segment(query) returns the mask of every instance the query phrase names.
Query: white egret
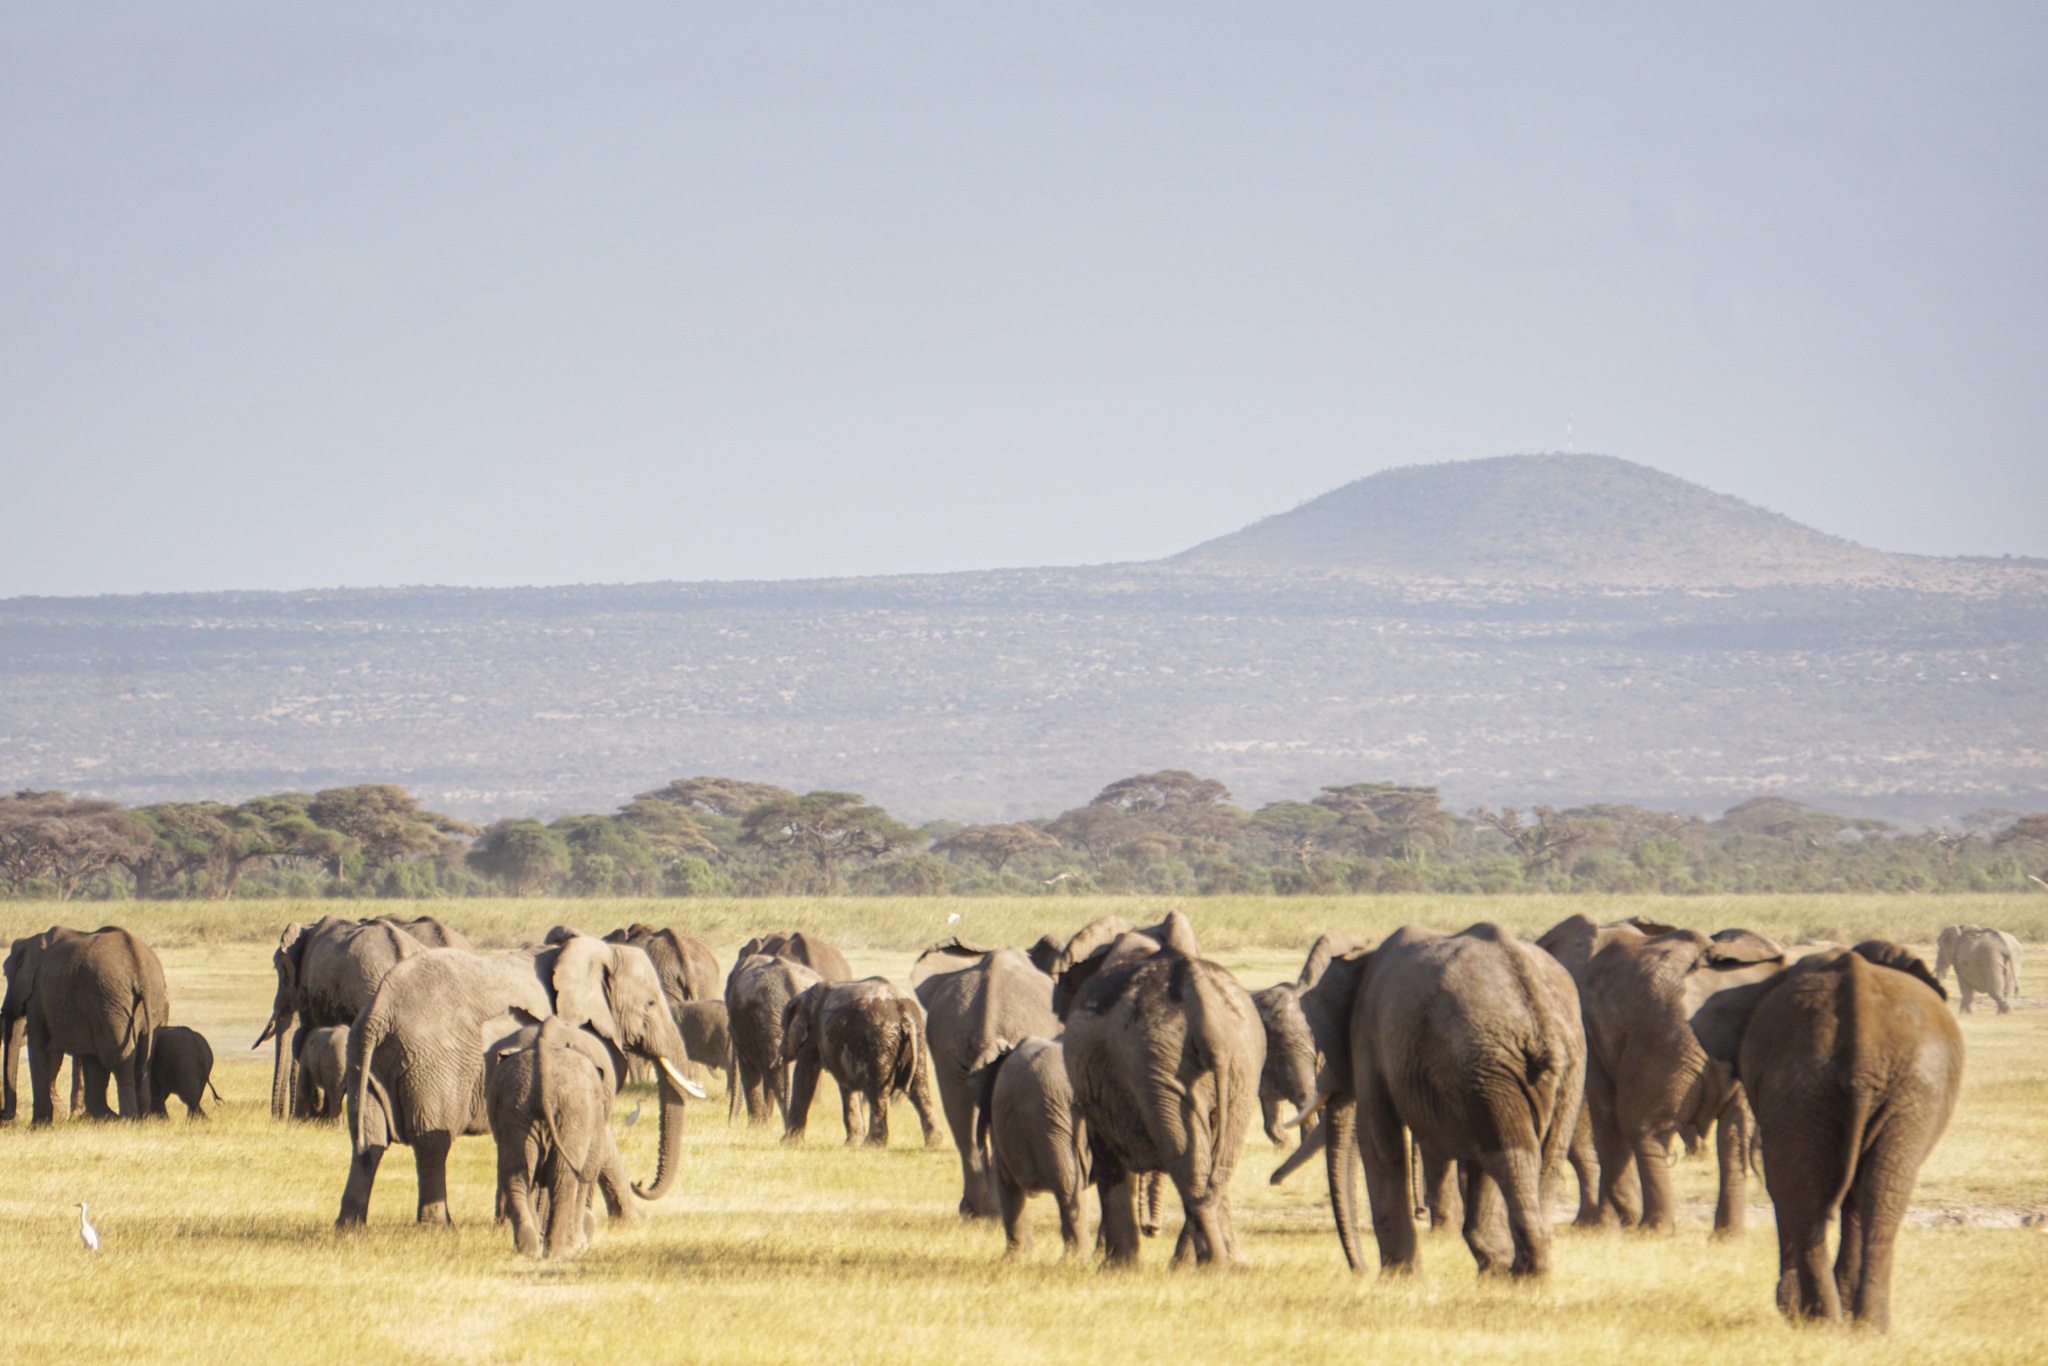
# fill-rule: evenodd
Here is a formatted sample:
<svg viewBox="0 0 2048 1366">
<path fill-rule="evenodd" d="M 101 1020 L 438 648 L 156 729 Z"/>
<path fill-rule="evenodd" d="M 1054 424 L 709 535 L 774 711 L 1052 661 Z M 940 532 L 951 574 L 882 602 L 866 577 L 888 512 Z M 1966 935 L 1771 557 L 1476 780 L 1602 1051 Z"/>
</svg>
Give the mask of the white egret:
<svg viewBox="0 0 2048 1366">
<path fill-rule="evenodd" d="M 83 1245 L 87 1250 L 96 1252 L 100 1246 L 99 1234 L 87 1217 L 87 1206 L 85 1202 L 78 1202 L 77 1207 L 80 1213 L 79 1235 Z"/>
<path fill-rule="evenodd" d="M 640 1116 L 643 1102 L 640 1098 L 636 1098 L 636 1102 L 632 1110 L 623 1120 L 623 1125 L 630 1126 L 635 1124 Z"/>
</svg>

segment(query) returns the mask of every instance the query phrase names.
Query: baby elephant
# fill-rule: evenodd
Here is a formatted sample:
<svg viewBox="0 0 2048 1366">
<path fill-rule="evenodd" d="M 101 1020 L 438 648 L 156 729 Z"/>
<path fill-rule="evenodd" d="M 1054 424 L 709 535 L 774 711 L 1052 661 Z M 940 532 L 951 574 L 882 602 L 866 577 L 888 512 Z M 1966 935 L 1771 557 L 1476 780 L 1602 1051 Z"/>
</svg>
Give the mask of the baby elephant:
<svg viewBox="0 0 2048 1366">
<path fill-rule="evenodd" d="M 1031 1249 L 1030 1227 L 1025 1215 L 1025 1200 L 1033 1192 L 1051 1192 L 1057 1201 L 1063 1242 L 1068 1255 L 1079 1253 L 1083 1213 L 1082 1195 L 1089 1183 L 1089 1151 L 1082 1125 L 1072 1114 L 1072 1089 L 1059 1042 L 1028 1037 L 978 1070 L 970 1077 L 978 1117 L 976 1144 L 996 1175 L 1008 1253 L 1026 1255 Z"/>
<path fill-rule="evenodd" d="M 486 1054 L 485 1104 L 498 1155 L 499 1214 L 512 1222 L 516 1250 L 526 1255 L 571 1255 L 587 1243 L 592 1193 L 601 1188 L 614 1216 L 629 1216 L 623 1165 L 610 1128 L 610 1110 L 617 1087 L 615 1064 L 603 1041 L 556 1015 L 497 1041 Z"/>
<path fill-rule="evenodd" d="M 881 977 L 848 982 L 819 982 L 790 999 L 782 1015 L 782 1060 L 795 1063 L 784 1141 L 801 1142 L 821 1069 L 831 1074 L 840 1086 L 847 1143 L 888 1144 L 889 1100 L 894 1092 L 907 1092 L 918 1113 L 928 1148 L 941 1143 L 924 1038 L 924 1013 L 914 997 Z"/>
<path fill-rule="evenodd" d="M 207 1119 L 201 1103 L 210 1089 L 217 1103 L 221 1098 L 209 1081 L 214 1059 L 209 1042 L 198 1031 L 182 1026 L 158 1026 L 153 1033 L 149 1067 L 150 1089 L 150 1114 L 167 1118 L 166 1097 L 176 1095 L 186 1108 L 187 1118 Z"/>
<path fill-rule="evenodd" d="M 728 1098 L 729 1121 L 738 1113 L 740 1090 L 736 1084 L 732 1041 L 728 1023 L 727 1007 L 722 1000 L 708 999 L 687 1001 L 676 1008 L 676 1020 L 684 1042 L 686 1055 L 700 1066 L 723 1073 Z"/>
<path fill-rule="evenodd" d="M 294 1063 L 294 1087 L 293 1118 L 331 1120 L 341 1116 L 345 1092 L 346 1052 L 349 1026 L 332 1026 L 307 1032 Z"/>
</svg>

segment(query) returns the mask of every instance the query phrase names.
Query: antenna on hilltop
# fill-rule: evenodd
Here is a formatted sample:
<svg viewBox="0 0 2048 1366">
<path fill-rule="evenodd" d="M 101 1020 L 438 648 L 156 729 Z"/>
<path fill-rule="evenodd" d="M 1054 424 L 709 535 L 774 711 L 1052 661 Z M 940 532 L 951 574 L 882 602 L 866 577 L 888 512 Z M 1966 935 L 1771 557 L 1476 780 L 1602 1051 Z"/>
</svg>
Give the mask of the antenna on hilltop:
<svg viewBox="0 0 2048 1366">
<path fill-rule="evenodd" d="M 1573 453 L 1574 448 L 1573 439 L 1573 415 L 1568 414 L 1566 428 L 1564 449 L 1567 454 Z"/>
</svg>

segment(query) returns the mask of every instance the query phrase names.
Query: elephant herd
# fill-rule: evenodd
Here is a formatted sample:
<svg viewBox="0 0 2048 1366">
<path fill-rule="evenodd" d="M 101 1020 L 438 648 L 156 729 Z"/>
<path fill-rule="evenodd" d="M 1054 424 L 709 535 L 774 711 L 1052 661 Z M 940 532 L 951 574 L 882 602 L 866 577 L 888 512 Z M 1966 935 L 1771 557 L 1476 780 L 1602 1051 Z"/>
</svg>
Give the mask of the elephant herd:
<svg viewBox="0 0 2048 1366">
<path fill-rule="evenodd" d="M 1942 932 L 1936 970 L 1885 940 L 1794 955 L 1747 929 L 1705 934 L 1635 919 L 1603 925 L 1575 915 L 1531 943 L 1488 923 L 1451 936 L 1407 926 L 1374 945 L 1334 932 L 1317 940 L 1297 978 L 1252 994 L 1202 952 L 1179 911 L 1151 927 L 1107 917 L 1026 950 L 943 940 L 916 958 L 910 992 L 880 977 L 856 979 L 841 952 L 802 931 L 750 939 L 726 974 L 706 944 L 673 930 L 635 924 L 600 938 L 558 926 L 538 946 L 484 955 L 434 918 L 327 919 L 287 928 L 275 952 L 276 999 L 257 1046 L 273 1039 L 272 1115 L 347 1120 L 351 1148 L 337 1224 L 364 1223 L 381 1159 L 393 1143 L 413 1149 L 421 1223 L 449 1221 L 446 1161 L 455 1137 L 490 1133 L 498 1149 L 497 1209 L 522 1252 L 568 1255 L 586 1241 L 598 1196 L 616 1219 L 674 1186 L 687 1098 L 704 1098 L 703 1068 L 725 1072 L 729 1119 L 783 1123 L 785 1141 L 800 1142 L 822 1073 L 839 1083 L 847 1143 L 887 1144 L 891 1096 L 910 1099 L 929 1147 L 940 1144 L 939 1111 L 960 1157 L 962 1216 L 1000 1218 L 1011 1251 L 1029 1249 L 1028 1196 L 1052 1194 L 1068 1252 L 1081 1251 L 1091 1186 L 1106 1260 L 1128 1264 L 1158 1227 L 1167 1180 L 1184 1213 L 1175 1260 L 1241 1262 L 1229 1188 L 1254 1112 L 1275 1144 L 1301 1132 L 1275 1183 L 1321 1153 L 1338 1244 L 1352 1269 L 1364 1266 L 1357 1179 L 1383 1274 L 1417 1266 L 1416 1214 L 1459 1227 L 1479 1270 L 1538 1277 L 1551 1263 L 1550 1203 L 1568 1167 L 1577 1179 L 1579 1224 L 1671 1229 L 1677 1217 L 1668 1165 L 1673 1142 L 1715 1146 L 1719 1181 L 1714 1233 L 1742 1231 L 1748 1170 L 1759 1157 L 1778 1221 L 1780 1306 L 1790 1315 L 1887 1322 L 1892 1249 L 1920 1165 L 1947 1123 L 1960 1086 L 1963 1041 L 1938 977 L 1954 967 L 1964 1000 L 1988 993 L 2003 1012 L 2016 994 L 2019 945 L 2002 932 L 1963 925 Z M 15 1117 L 18 1054 L 28 1046 L 34 1122 L 52 1120 L 58 1066 L 73 1058 L 74 1111 L 125 1116 L 160 1113 L 169 1093 L 198 1110 L 213 1058 L 201 1035 L 171 1026 L 162 967 L 146 944 L 113 927 L 90 933 L 57 928 L 14 942 L 6 963 L 4 1112 Z M 609 1124 L 613 1096 L 636 1072 L 659 1088 L 660 1132 L 652 1181 L 630 1184 Z M 1839 1254 L 1826 1266 L 1828 1224 L 1840 1221 Z"/>
</svg>

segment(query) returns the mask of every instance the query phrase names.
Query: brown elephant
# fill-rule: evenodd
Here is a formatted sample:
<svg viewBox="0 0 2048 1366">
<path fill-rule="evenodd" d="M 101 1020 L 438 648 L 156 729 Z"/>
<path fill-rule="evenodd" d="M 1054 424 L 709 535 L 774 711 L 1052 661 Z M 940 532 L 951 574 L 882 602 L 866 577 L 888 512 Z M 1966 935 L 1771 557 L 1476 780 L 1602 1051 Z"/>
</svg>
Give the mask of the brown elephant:
<svg viewBox="0 0 2048 1366">
<path fill-rule="evenodd" d="M 1314 1096 L 1317 1063 L 1314 1040 L 1299 1007 L 1299 994 L 1316 983 L 1332 961 L 1343 954 L 1368 947 L 1364 941 L 1346 932 L 1325 932 L 1314 942 L 1296 979 L 1251 994 L 1266 1032 L 1267 1047 L 1259 1094 L 1264 1130 L 1276 1147 L 1286 1141 L 1280 1124 L 1279 1105 L 1283 1101 L 1292 1106 L 1297 1116 L 1305 1111 Z M 1320 1147 L 1319 1129 L 1301 1133 L 1297 1152 L 1274 1178 L 1275 1185 Z"/>
<path fill-rule="evenodd" d="M 780 1056 L 794 1068 L 785 1120 L 785 1141 L 802 1142 L 821 1070 L 835 1078 L 841 1093 L 846 1142 L 887 1147 L 890 1098 L 897 1092 L 906 1093 L 918 1114 L 927 1148 L 941 1143 L 925 1044 L 923 1011 L 913 996 L 881 977 L 849 982 L 818 982 L 803 991 L 784 1006 Z"/>
<path fill-rule="evenodd" d="M 1961 1013 L 1971 1013 L 1976 994 L 1990 995 L 1999 1014 L 2008 1013 L 2018 994 L 2018 974 L 2022 959 L 2021 945 L 2015 936 L 2000 930 L 1976 925 L 1954 925 L 1940 930 L 1934 976 L 1939 983 L 1953 967 L 1959 987 Z"/>
<path fill-rule="evenodd" d="M 183 1026 L 165 1025 L 157 1028 L 150 1052 L 151 1116 L 167 1117 L 167 1099 L 175 1095 L 185 1107 L 187 1119 L 207 1119 L 202 1103 L 206 1093 L 211 1089 L 216 1103 L 221 1100 L 217 1089 L 212 1088 L 210 1077 L 214 1062 L 213 1050 L 204 1036 L 197 1031 Z"/>
<path fill-rule="evenodd" d="M 827 942 L 800 931 L 776 933 L 751 939 L 741 948 L 736 959 L 735 969 L 749 957 L 758 954 L 781 958 L 805 966 L 826 982 L 852 980 L 853 973 L 843 954 Z"/>
<path fill-rule="evenodd" d="M 809 968 L 788 958 L 759 953 L 742 957 L 727 980 L 725 998 L 738 1082 L 750 1125 L 768 1124 L 778 1108 L 787 1116 L 790 1104 L 789 1067 L 782 1054 L 784 1008 L 795 998 L 822 979 Z"/>
<path fill-rule="evenodd" d="M 634 1190 L 650 1201 L 665 1194 L 677 1171 L 685 1096 L 705 1094 L 684 1072 L 689 1060 L 650 959 L 639 949 L 578 934 L 559 944 L 489 956 L 451 949 L 429 950 L 393 966 L 349 1034 L 349 1111 L 352 1159 L 337 1224 L 347 1226 L 365 1223 L 377 1169 L 390 1143 L 412 1146 L 418 1175 L 418 1221 L 449 1223 L 446 1158 L 454 1137 L 490 1131 L 482 1103 L 485 1050 L 511 1031 L 507 1020 L 515 1008 L 538 1020 L 560 1015 L 566 1023 L 587 1028 L 620 1054 L 649 1058 L 660 1072 L 662 1111 L 658 1164 L 652 1186 Z M 607 1192 L 615 1210 L 623 1205 L 622 1193 Z"/>
<path fill-rule="evenodd" d="M 330 1121 L 340 1117 L 344 1104 L 349 1029 L 345 1026 L 329 1026 L 306 1033 L 294 1067 L 294 1116 L 304 1119 Z"/>
<path fill-rule="evenodd" d="M 627 927 L 616 929 L 604 936 L 606 942 L 630 944 L 645 951 L 654 963 L 672 1011 L 686 1002 L 717 1000 L 721 995 L 718 960 L 707 944 L 693 936 L 637 922 Z"/>
<path fill-rule="evenodd" d="M 727 1009 L 723 999 L 687 1001 L 675 1011 L 677 1022 L 689 1058 L 702 1067 L 722 1073 L 728 1100 L 728 1121 L 738 1112 L 739 1095 Z"/>
<path fill-rule="evenodd" d="M 471 947 L 463 936 L 432 917 L 351 919 L 329 916 L 310 926 L 295 922 L 286 926 L 272 957 L 277 984 L 271 1016 L 252 1048 L 275 1039 L 271 1102 L 272 1118 L 283 1118 L 297 1090 L 292 1071 L 309 1031 L 332 1026 L 350 1026 L 371 998 L 383 977 L 397 962 L 428 949 Z"/>
<path fill-rule="evenodd" d="M 1595 954 L 1627 930 L 1647 936 L 1676 932 L 1676 928 L 1637 915 L 1602 925 L 1582 914 L 1576 914 L 1550 928 L 1534 942 L 1564 965 L 1581 994 L 1582 1010 L 1587 971 Z M 1579 1201 L 1574 1224 L 1583 1227 L 1598 1226 L 1603 1220 L 1600 1186 L 1600 1167 L 1593 1132 L 1590 1106 L 1582 1104 L 1568 1154 L 1577 1184 Z M 1636 1208 L 1641 1193 L 1633 1169 L 1617 1182 L 1618 1207 L 1609 1213 L 1619 1219 L 1621 1208 Z"/>
<path fill-rule="evenodd" d="M 1868 941 L 1850 949 L 1812 955 L 1763 982 L 1719 993 L 1690 1022 L 1705 1053 L 1734 1069 L 1750 1096 L 1762 1133 L 1766 1181 L 1776 1212 L 1780 1258 L 1778 1304 L 1788 1316 L 1839 1319 L 1844 1311 L 1880 1331 L 1887 1327 L 1894 1246 L 1921 1165 L 1948 1123 L 1960 1088 L 1964 1058 L 1962 1035 L 1938 981 L 1909 950 L 1887 941 Z M 1827 1266 L 1827 1225 L 1840 1216 L 1839 1250 L 1831 1276 Z"/>
<path fill-rule="evenodd" d="M 1160 1172 L 1173 1179 L 1186 1217 L 1174 1259 L 1192 1256 L 1198 1264 L 1242 1261 L 1232 1219 L 1229 1185 L 1246 1131 L 1255 1113 L 1266 1042 L 1255 1005 L 1223 967 L 1168 946 L 1141 952 L 1128 932 L 1073 994 L 1061 1043 L 1073 1093 L 1073 1113 L 1086 1130 L 1090 1171 L 1101 1203 L 1101 1237 L 1111 1263 L 1129 1263 L 1137 1257 L 1140 1218 L 1135 1177 Z"/>
<path fill-rule="evenodd" d="M 1030 1037 L 1051 1037 L 1061 1030 L 1051 1005 L 1054 981 L 1024 953 L 1015 949 L 987 949 L 950 938 L 926 948 L 912 967 L 914 992 L 925 1011 L 928 1051 L 941 1105 L 960 1158 L 963 1186 L 958 1208 L 963 1217 L 995 1218 L 1002 1209 L 991 1169 L 976 1136 L 981 1118 L 970 1077 L 1004 1050 Z"/>
<path fill-rule="evenodd" d="M 616 1062 L 604 1040 L 558 1015 L 529 1023 L 492 1045 L 486 1056 L 485 1105 L 496 1148 L 499 1209 L 512 1225 L 515 1247 L 521 1254 L 562 1257 L 587 1244 L 592 1198 L 600 1188 L 619 1203 L 614 1216 L 634 1217 L 636 1213 L 621 1194 L 626 1186 L 623 1163 L 610 1126 L 610 1110 L 618 1085 Z"/>
<path fill-rule="evenodd" d="M 152 948 L 126 930 L 111 926 L 88 932 L 53 926 L 43 933 L 14 940 L 4 966 L 8 985 L 0 1011 L 0 1032 L 5 1035 L 4 1102 L 0 1102 L 0 1120 L 16 1118 L 19 1053 L 25 1042 L 30 1059 L 32 1124 L 47 1125 L 53 1121 L 58 1070 L 67 1055 L 82 1080 L 87 1113 L 98 1119 L 112 1116 L 106 1097 L 108 1080 L 114 1081 L 119 1116 L 136 1119 L 152 1110 L 150 1059 L 156 1028 L 169 1020 L 168 994 L 161 963 Z"/>
<path fill-rule="evenodd" d="M 1348 1264 L 1361 1268 L 1354 1175 L 1362 1157 L 1382 1273 L 1410 1271 L 1417 1263 L 1411 1143 L 1437 1171 L 1458 1164 L 1465 1239 L 1482 1273 L 1506 1269 L 1516 1276 L 1541 1276 L 1549 1265 L 1550 1231 L 1545 1198 L 1548 1174 L 1561 1165 L 1582 1099 L 1586 1049 L 1573 983 L 1558 961 L 1494 924 L 1478 924 L 1453 937 L 1404 926 L 1373 950 L 1342 955 L 1301 998 L 1302 1010 L 1325 1061 L 1310 1110 L 1322 1108 L 1332 1211 Z"/>
<path fill-rule="evenodd" d="M 1722 930 L 1711 937 L 1689 929 L 1649 936 L 1618 926 L 1586 967 L 1582 1001 L 1588 1048 L 1586 1094 L 1600 1171 L 1600 1211 L 1624 1223 L 1667 1232 L 1675 1226 L 1675 1203 L 1669 1171 L 1671 1141 L 1684 1130 L 1715 1131 L 1719 1179 L 1713 1227 L 1716 1236 L 1738 1234 L 1746 1224 L 1748 1109 L 1731 1069 L 1702 1052 L 1689 1025 L 1692 1015 L 1718 992 L 1768 979 L 1784 968 L 1787 955 L 1768 938 L 1743 929 Z M 1641 1213 L 1632 1206 L 1628 1184 L 1631 1171 L 1641 1186 Z"/>
<path fill-rule="evenodd" d="M 997 1186 L 1008 1254 L 1022 1256 L 1030 1253 L 1032 1240 L 1024 1203 L 1032 1192 L 1048 1192 L 1055 1197 L 1066 1255 L 1079 1254 L 1084 1223 L 1083 1196 L 1090 1180 L 1090 1160 L 1085 1126 L 1074 1117 L 1072 1088 L 1061 1044 L 1055 1040 L 1028 1038 L 1002 1051 L 973 1075 L 978 1146 Z"/>
</svg>

